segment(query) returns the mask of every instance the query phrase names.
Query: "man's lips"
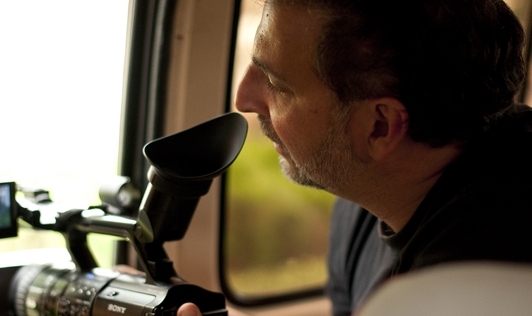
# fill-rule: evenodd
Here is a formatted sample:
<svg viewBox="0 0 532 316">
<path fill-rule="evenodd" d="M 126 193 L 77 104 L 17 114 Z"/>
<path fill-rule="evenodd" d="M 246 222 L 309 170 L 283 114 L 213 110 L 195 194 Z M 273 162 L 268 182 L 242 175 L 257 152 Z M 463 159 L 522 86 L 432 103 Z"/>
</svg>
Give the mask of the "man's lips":
<svg viewBox="0 0 532 316">
<path fill-rule="evenodd" d="M 273 142 L 273 148 L 275 148 L 275 152 L 276 151 L 280 154 L 282 155 L 283 153 L 283 149 L 280 145 L 275 142 Z"/>
<path fill-rule="evenodd" d="M 279 144 L 275 142 L 273 142 L 274 147 L 275 149 L 280 155 L 285 156 L 285 152 L 286 152 L 284 148 L 284 147 Z"/>
<path fill-rule="evenodd" d="M 281 155 L 286 157 L 287 153 L 286 149 L 282 144 L 281 140 L 275 132 L 272 125 L 270 120 L 264 118 L 263 116 L 259 115 L 258 118 L 260 125 L 260 127 L 264 135 L 270 139 L 273 143 L 275 150 Z"/>
</svg>

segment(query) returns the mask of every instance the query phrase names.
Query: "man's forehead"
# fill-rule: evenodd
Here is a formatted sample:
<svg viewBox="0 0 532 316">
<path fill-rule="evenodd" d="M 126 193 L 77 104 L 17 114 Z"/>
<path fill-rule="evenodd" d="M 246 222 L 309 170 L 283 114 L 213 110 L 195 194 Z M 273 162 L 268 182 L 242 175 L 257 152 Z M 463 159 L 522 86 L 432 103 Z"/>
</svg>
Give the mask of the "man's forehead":
<svg viewBox="0 0 532 316">
<path fill-rule="evenodd" d="M 252 59 L 255 64 L 265 70 L 269 70 L 268 72 L 275 72 L 275 69 L 280 68 L 278 64 L 283 64 L 289 56 L 293 56 L 295 52 L 299 57 L 309 50 L 314 48 L 304 41 L 308 34 L 301 30 L 308 28 L 305 21 L 301 16 L 300 10 L 286 10 L 270 5 L 265 5 L 262 18 L 257 30 L 255 37 L 252 54 Z"/>
<path fill-rule="evenodd" d="M 314 55 L 320 38 L 321 27 L 323 23 L 324 14 L 300 5 L 275 5 L 267 3 L 264 7 L 261 21 L 256 32 L 252 53 L 252 60 L 254 64 L 262 69 L 269 76 L 285 83 L 298 81 L 298 77 L 301 77 L 302 72 L 312 72 L 312 76 L 316 76 Z"/>
<path fill-rule="evenodd" d="M 264 46 L 292 44 L 302 46 L 306 49 L 311 49 L 315 47 L 320 29 L 323 24 L 323 15 L 314 10 L 310 10 L 306 7 L 301 5 L 285 5 L 287 4 L 278 5 L 266 3 L 263 10 L 262 18 L 257 30 L 255 37 L 255 49 Z"/>
</svg>

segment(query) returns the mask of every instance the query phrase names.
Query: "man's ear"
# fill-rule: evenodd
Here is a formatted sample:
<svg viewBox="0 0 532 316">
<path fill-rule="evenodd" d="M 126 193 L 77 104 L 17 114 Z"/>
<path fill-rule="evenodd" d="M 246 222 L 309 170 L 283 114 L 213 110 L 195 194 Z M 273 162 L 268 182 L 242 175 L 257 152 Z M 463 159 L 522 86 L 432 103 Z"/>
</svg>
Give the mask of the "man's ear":
<svg viewBox="0 0 532 316">
<path fill-rule="evenodd" d="M 398 100 L 394 98 L 380 98 L 369 101 L 371 121 L 370 132 L 367 139 L 369 154 L 374 160 L 379 161 L 386 157 L 395 150 L 398 145 L 407 135 L 409 123 L 409 115 L 404 105 Z"/>
</svg>

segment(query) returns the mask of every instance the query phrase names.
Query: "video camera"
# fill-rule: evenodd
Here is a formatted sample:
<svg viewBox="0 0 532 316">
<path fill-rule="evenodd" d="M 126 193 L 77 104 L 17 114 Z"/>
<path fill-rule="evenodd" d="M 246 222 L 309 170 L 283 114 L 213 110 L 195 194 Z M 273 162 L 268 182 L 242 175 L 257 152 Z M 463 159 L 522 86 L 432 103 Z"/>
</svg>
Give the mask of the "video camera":
<svg viewBox="0 0 532 316">
<path fill-rule="evenodd" d="M 93 315 L 100 316 L 115 315 L 164 316 L 175 315 L 179 306 L 186 302 L 196 303 L 204 315 L 227 315 L 224 294 L 209 291 L 185 281 L 176 272 L 163 247 L 164 242 L 183 239 L 200 197 L 207 193 L 214 178 L 223 173 L 238 156 L 247 135 L 247 121 L 238 113 L 229 113 L 179 133 L 152 141 L 145 146 L 143 152 L 150 165 L 147 175 L 149 183 L 142 197 L 137 218 L 111 214 L 113 206 L 109 204 L 85 209 L 74 209 L 58 213 L 54 223 L 43 223 L 38 206 L 51 202 L 46 192 L 33 191 L 31 198 L 34 207 L 24 207 L 15 199 L 16 183 L 0 183 L 0 237 L 17 236 L 17 218 L 21 218 L 36 228 L 58 231 L 64 235 L 72 261 L 63 263 L 3 268 L 1 281 L 7 281 L 7 297 L 0 297 L 0 309 L 13 316 L 50 315 Z M 87 245 L 87 233 L 98 233 L 126 238 L 133 245 L 145 276 L 120 273 L 110 270 L 99 268 Z M 120 198 L 120 191 L 113 195 Z"/>
</svg>

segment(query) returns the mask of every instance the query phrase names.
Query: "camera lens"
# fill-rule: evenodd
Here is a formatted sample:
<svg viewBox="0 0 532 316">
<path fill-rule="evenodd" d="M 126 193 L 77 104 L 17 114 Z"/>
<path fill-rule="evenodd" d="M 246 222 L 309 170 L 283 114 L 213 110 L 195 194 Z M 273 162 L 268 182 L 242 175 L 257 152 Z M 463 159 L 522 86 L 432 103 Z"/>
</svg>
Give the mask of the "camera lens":
<svg viewBox="0 0 532 316">
<path fill-rule="evenodd" d="M 69 264 L 68 267 L 58 268 L 53 268 L 49 265 L 30 265 L 20 268 L 13 280 L 10 293 L 14 295 L 12 299 L 16 316 L 24 316 L 53 315 L 57 314 L 59 304 L 59 300 L 69 282 L 67 278 L 68 273 L 72 271 L 73 266 Z"/>
</svg>

